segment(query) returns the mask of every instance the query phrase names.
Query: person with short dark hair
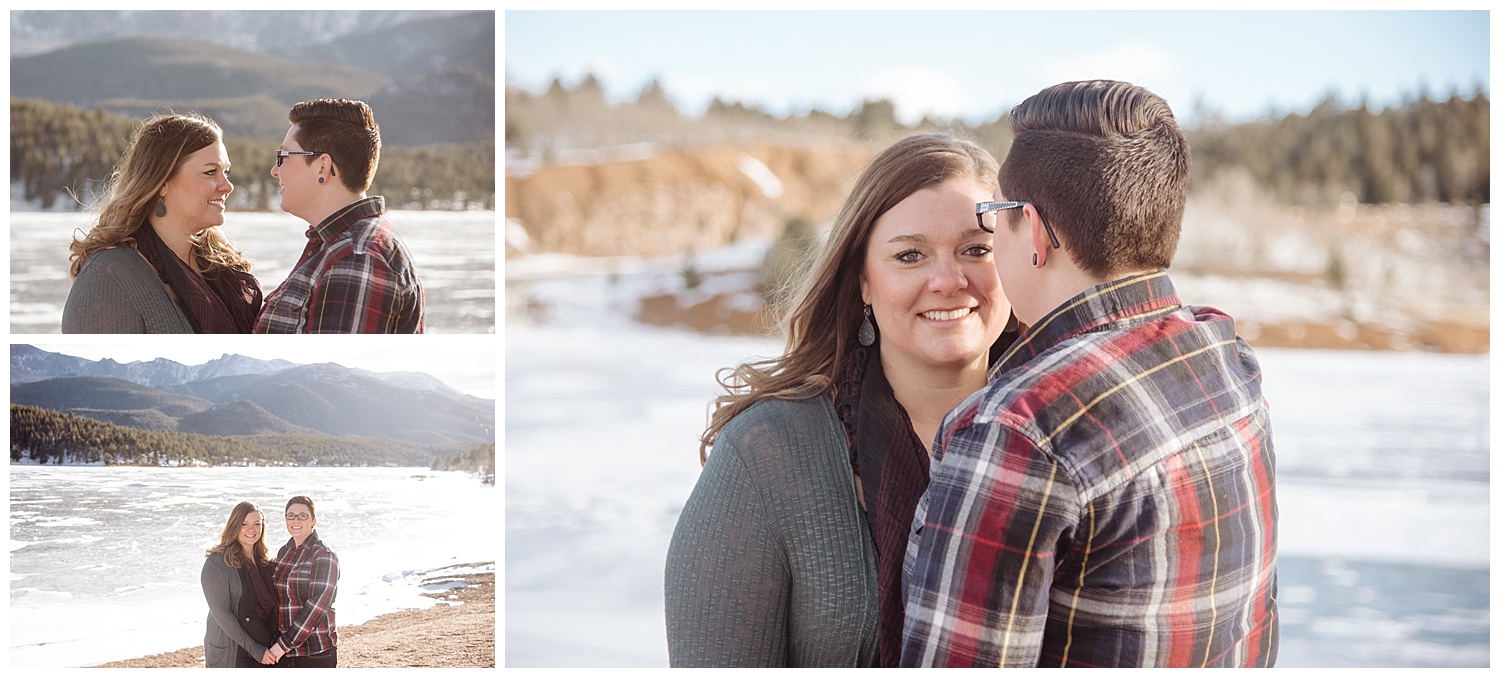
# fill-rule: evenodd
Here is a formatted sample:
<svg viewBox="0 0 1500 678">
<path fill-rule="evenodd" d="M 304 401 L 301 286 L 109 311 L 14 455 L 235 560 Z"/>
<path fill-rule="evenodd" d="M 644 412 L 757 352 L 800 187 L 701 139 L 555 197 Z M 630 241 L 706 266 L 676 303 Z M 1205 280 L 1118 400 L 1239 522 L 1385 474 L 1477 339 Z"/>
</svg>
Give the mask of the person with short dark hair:
<svg viewBox="0 0 1500 678">
<path fill-rule="evenodd" d="M 338 557 L 319 537 L 315 529 L 317 522 L 314 502 L 310 497 L 298 495 L 287 501 L 285 518 L 290 540 L 279 550 L 274 577 L 280 603 L 277 613 L 279 636 L 266 651 L 262 662 L 271 664 L 286 655 L 292 668 L 336 668 L 338 638 L 334 608 L 340 571 Z"/>
<path fill-rule="evenodd" d="M 267 297 L 254 329 L 258 333 L 421 333 L 424 328 L 424 292 L 409 251 L 386 217 L 383 196 L 366 196 L 379 163 L 381 136 L 372 111 L 365 102 L 346 99 L 320 99 L 298 103 L 289 112 L 290 127 L 277 152 L 271 175 L 280 181 L 281 209 L 308 222 L 307 245 L 285 282 Z"/>
<path fill-rule="evenodd" d="M 904 571 L 906 600 L 902 666 L 1271 666 L 1278 648 L 1275 467 L 1270 420 L 1257 359 L 1226 313 L 1212 308 L 1182 304 L 1167 273 L 1180 232 L 1190 165 L 1188 144 L 1165 101 L 1141 87 L 1113 80 L 1060 83 L 1025 100 L 1010 113 L 1013 142 L 1001 169 L 994 201 L 976 205 L 978 223 L 994 233 L 995 264 L 1016 314 L 1028 328 L 991 369 L 989 384 L 946 416 L 934 442 L 930 484 L 915 513 Z"/>
</svg>

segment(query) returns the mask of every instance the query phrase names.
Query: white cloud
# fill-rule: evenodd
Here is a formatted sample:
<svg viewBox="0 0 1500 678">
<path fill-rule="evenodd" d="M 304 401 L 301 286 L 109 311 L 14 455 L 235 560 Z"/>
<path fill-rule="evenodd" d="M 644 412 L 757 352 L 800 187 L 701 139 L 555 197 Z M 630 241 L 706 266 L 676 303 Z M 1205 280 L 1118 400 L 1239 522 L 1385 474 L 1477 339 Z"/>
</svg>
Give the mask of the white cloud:
<svg viewBox="0 0 1500 678">
<path fill-rule="evenodd" d="M 969 113 L 973 107 L 969 94 L 955 77 L 946 72 L 926 68 L 906 67 L 874 74 L 861 80 L 858 87 L 859 95 L 864 98 L 885 98 L 895 103 L 897 120 L 906 125 L 916 124 L 926 115 L 943 118 L 957 118 Z"/>
</svg>

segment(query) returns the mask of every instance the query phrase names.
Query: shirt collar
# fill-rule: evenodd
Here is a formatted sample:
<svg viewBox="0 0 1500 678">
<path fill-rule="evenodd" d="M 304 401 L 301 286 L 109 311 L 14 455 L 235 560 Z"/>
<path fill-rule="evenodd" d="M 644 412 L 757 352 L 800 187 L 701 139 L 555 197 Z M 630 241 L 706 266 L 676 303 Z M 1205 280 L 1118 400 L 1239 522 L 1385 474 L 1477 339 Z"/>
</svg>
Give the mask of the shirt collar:
<svg viewBox="0 0 1500 678">
<path fill-rule="evenodd" d="M 1000 375 L 1074 336 L 1122 325 L 1135 324 L 1173 312 L 1183 306 L 1164 268 L 1153 272 L 1137 274 L 1099 284 L 1084 291 L 1062 304 L 1027 330 L 991 369 L 990 378 Z"/>
<path fill-rule="evenodd" d="M 337 211 L 315 226 L 310 227 L 307 233 L 309 238 L 316 237 L 323 242 L 330 242 L 339 235 L 351 225 L 361 220 L 381 215 L 385 212 L 383 196 L 371 196 L 353 202 Z"/>
</svg>

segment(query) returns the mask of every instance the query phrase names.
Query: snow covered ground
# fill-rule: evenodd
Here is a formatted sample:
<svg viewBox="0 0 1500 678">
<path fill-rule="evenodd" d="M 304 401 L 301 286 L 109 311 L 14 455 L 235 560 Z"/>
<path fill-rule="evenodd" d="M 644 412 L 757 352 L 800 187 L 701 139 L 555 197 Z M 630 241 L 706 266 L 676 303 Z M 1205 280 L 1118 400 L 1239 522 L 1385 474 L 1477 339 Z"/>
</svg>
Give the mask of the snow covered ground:
<svg viewBox="0 0 1500 678">
<path fill-rule="evenodd" d="M 780 352 L 780 341 L 647 327 L 630 320 L 641 295 L 681 287 L 681 262 L 587 261 L 553 258 L 506 262 L 509 308 L 505 332 L 506 666 L 663 666 L 667 660 L 662 602 L 663 562 L 673 525 L 698 473 L 697 443 L 718 369 Z M 1265 349 L 1261 355 L 1277 444 L 1282 630 L 1280 666 L 1489 666 L 1489 356 Z M 744 267 L 758 260 L 760 249 L 750 245 L 699 259 L 702 269 Z"/>
</svg>

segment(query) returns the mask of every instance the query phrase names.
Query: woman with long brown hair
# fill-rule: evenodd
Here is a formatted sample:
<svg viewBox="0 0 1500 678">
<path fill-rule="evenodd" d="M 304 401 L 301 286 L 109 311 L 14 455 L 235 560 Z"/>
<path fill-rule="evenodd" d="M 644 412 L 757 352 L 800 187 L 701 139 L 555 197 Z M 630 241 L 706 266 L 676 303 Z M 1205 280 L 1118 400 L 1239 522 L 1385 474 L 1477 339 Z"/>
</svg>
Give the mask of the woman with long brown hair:
<svg viewBox="0 0 1500 678">
<path fill-rule="evenodd" d="M 207 550 L 201 576 L 201 584 L 209 609 L 205 642 L 205 665 L 209 668 L 259 667 L 269 645 L 275 641 L 277 633 L 277 601 L 273 576 L 276 563 L 270 559 L 264 538 L 266 517 L 256 505 L 243 500 L 234 507 L 216 545 Z"/>
<path fill-rule="evenodd" d="M 927 452 L 943 415 L 985 384 L 988 365 L 1019 334 L 991 258 L 992 235 L 979 228 L 974 206 L 992 197 L 999 167 L 979 146 L 938 133 L 905 138 L 878 155 L 860 175 L 828 238 L 781 321 L 787 347 L 781 357 L 741 365 L 719 376 L 726 393 L 718 397 L 700 448 L 704 469 L 679 518 L 667 556 L 665 592 L 669 652 L 672 665 L 837 666 L 894 665 L 899 656 L 902 618 L 900 579 L 910 521 L 927 482 Z"/>
<path fill-rule="evenodd" d="M 70 244 L 70 274 L 74 280 L 62 315 L 63 333 L 250 333 L 262 302 L 261 289 L 243 255 L 221 231 L 227 197 L 233 190 L 230 163 L 218 124 L 199 114 L 173 114 L 154 116 L 143 124 L 111 178 L 108 191 L 92 230 Z"/>
</svg>

